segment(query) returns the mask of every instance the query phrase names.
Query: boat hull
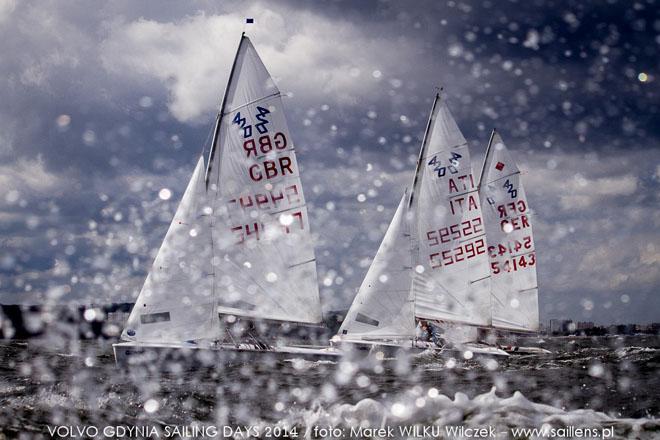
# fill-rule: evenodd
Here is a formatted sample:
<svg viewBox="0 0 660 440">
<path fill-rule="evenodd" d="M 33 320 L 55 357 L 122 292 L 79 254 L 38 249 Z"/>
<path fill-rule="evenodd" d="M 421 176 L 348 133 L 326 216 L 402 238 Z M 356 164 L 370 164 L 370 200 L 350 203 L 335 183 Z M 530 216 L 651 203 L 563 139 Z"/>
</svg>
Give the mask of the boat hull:
<svg viewBox="0 0 660 440">
<path fill-rule="evenodd" d="M 546 349 L 539 347 L 510 346 L 502 346 L 501 348 L 508 353 L 512 355 L 527 355 L 531 354 L 540 355 L 545 355 L 552 354 L 552 352 Z"/>
<path fill-rule="evenodd" d="M 312 347 L 283 346 L 264 349 L 252 344 L 220 344 L 201 346 L 193 344 L 120 342 L 112 345 L 117 366 L 126 367 L 141 365 L 168 366 L 173 362 L 184 362 L 191 367 L 211 367 L 219 365 L 241 365 L 254 362 L 257 357 L 261 363 L 302 360 L 317 361 L 338 361 L 342 354 L 337 350 L 332 348 Z"/>
<path fill-rule="evenodd" d="M 393 358 L 397 358 L 402 355 L 418 355 L 422 353 L 436 355 L 440 357 L 450 357 L 470 359 L 475 356 L 491 356 L 506 357 L 510 355 L 506 352 L 498 348 L 484 344 L 472 343 L 467 343 L 450 347 L 439 347 L 431 342 L 392 341 L 348 340 L 342 340 L 336 344 L 344 352 L 353 357 L 360 356 L 374 356 L 381 359 Z"/>
</svg>

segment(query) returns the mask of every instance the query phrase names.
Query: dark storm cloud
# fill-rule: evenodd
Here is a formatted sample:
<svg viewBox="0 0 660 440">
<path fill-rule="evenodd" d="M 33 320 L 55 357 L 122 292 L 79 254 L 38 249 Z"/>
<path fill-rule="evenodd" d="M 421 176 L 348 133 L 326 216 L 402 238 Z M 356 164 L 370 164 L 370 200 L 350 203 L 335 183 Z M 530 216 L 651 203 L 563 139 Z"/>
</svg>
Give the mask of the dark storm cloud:
<svg viewBox="0 0 660 440">
<path fill-rule="evenodd" d="M 285 104 L 299 155 L 317 249 L 325 309 L 347 307 L 368 267 L 405 185 L 409 184 L 435 85 L 445 86 L 453 113 L 471 144 L 475 166 L 482 157 L 490 128 L 497 125 L 527 175 L 527 194 L 537 213 L 536 231 L 540 265 L 542 317 L 567 316 L 606 321 L 657 320 L 660 245 L 655 242 L 660 221 L 656 208 L 659 176 L 658 72 L 660 19 L 656 2 L 371 2 L 285 2 L 276 3 L 214 2 L 113 2 L 94 9 L 84 2 L 3 2 L 0 8 L 0 46 L 2 53 L 0 99 L 0 229 L 4 238 L 0 266 L 2 302 L 71 301 L 105 302 L 133 299 L 167 227 L 197 155 L 206 142 L 245 16 L 254 16 L 257 24 L 247 30 L 282 91 L 293 93 Z M 172 188 L 174 197 L 166 202 L 156 196 L 161 188 Z M 648 73 L 650 81 L 640 82 L 639 73 Z"/>
</svg>

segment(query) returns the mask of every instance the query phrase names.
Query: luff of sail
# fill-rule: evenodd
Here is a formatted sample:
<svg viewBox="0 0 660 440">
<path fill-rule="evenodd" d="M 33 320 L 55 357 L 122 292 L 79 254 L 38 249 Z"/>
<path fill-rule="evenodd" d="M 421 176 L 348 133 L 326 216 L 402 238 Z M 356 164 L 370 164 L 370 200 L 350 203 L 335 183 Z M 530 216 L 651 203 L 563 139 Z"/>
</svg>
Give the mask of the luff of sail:
<svg viewBox="0 0 660 440">
<path fill-rule="evenodd" d="M 408 223 L 406 217 L 408 196 L 404 195 L 401 200 L 387 231 L 353 302 L 341 325 L 338 335 L 343 338 L 386 337 L 391 338 L 412 339 L 415 327 L 411 284 L 412 280 L 410 242 Z"/>
<path fill-rule="evenodd" d="M 437 94 L 420 155 L 419 169 L 412 195 L 412 208 L 414 213 L 415 261 L 413 288 L 415 300 L 415 315 L 419 318 L 475 325 L 490 325 L 490 279 L 485 232 L 477 188 L 471 165 L 467 143 L 451 114 L 444 99 Z"/>
<path fill-rule="evenodd" d="M 200 157 L 153 264 L 129 317 L 127 324 L 122 334 L 122 339 L 144 342 L 178 342 L 190 340 L 215 339 L 219 333 L 218 315 L 214 311 L 214 300 L 212 286 L 210 223 L 210 206 L 207 202 L 204 178 L 204 159 Z"/>
<path fill-rule="evenodd" d="M 319 324 L 322 320 L 315 259 L 307 210 L 301 183 L 294 145 L 289 133 L 279 91 L 248 38 L 243 36 L 241 40 L 225 95 L 207 177 L 210 191 L 215 192 L 213 227 L 215 290 L 219 313 L 265 319 Z"/>
<path fill-rule="evenodd" d="M 536 256 L 529 207 L 518 167 L 497 132 L 493 131 L 487 150 L 479 185 L 487 236 L 492 278 L 491 284 L 492 300 L 492 327 L 518 331 L 538 331 L 539 325 L 538 294 L 536 267 Z"/>
</svg>

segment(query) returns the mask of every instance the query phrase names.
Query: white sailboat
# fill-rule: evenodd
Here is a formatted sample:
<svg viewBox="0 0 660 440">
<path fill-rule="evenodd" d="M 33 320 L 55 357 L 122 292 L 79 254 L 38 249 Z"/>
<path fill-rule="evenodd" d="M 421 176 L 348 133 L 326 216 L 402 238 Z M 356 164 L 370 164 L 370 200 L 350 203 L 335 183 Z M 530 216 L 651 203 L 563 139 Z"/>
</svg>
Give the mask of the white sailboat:
<svg viewBox="0 0 660 440">
<path fill-rule="evenodd" d="M 272 334 L 294 326 L 321 326 L 322 320 L 315 257 L 305 201 L 296 158 L 295 147 L 288 130 L 280 93 L 249 39 L 242 35 L 217 119 L 207 164 L 200 158 L 168 231 L 122 333 L 123 342 L 113 345 L 117 363 L 147 358 L 175 349 L 210 350 L 236 359 L 237 355 L 267 353 L 282 357 L 337 357 L 336 353 L 305 347 L 274 343 L 259 331 L 265 325 Z"/>
<path fill-rule="evenodd" d="M 521 178 L 521 173 L 498 133 L 493 129 L 487 149 L 479 183 L 479 191 L 484 217 L 491 271 L 492 321 L 492 328 L 500 332 L 535 334 L 539 329 L 538 287 L 536 267 L 537 263 L 530 210 Z M 531 353 L 550 353 L 539 347 L 517 347 L 508 345 L 502 348 L 510 352 Z"/>
<path fill-rule="evenodd" d="M 467 143 L 440 94 L 436 94 L 422 144 L 411 191 L 403 197 L 378 251 L 337 335 L 332 339 L 337 343 L 402 347 L 407 348 L 435 348 L 434 344 L 415 340 L 416 320 L 431 321 L 444 329 L 443 339 L 458 349 L 479 353 L 506 355 L 502 350 L 476 343 L 478 326 L 491 326 L 490 273 L 485 232 L 477 187 L 472 171 Z"/>
</svg>

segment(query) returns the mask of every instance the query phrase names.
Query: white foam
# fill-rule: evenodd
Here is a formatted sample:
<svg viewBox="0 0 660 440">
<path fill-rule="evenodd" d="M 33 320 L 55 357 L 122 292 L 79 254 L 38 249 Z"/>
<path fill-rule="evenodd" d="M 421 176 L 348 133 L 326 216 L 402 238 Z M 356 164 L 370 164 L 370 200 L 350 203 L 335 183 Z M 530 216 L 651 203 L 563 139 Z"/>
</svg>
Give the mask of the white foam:
<svg viewBox="0 0 660 440">
<path fill-rule="evenodd" d="M 516 391 L 512 396 L 504 398 L 497 395 L 494 387 L 490 392 L 479 395 L 471 399 L 464 393 L 456 393 L 453 399 L 441 394 L 430 394 L 420 386 L 387 401 L 380 401 L 369 398 L 361 400 L 355 404 L 336 404 L 325 408 L 317 401 L 311 409 L 293 410 L 279 424 L 284 427 L 297 426 L 302 428 L 301 433 L 306 432 L 305 438 L 309 438 L 311 426 L 330 426 L 342 428 L 423 425 L 462 425 L 474 427 L 493 426 L 505 431 L 514 428 L 522 427 L 535 428 L 547 427 L 562 428 L 570 426 L 577 427 L 600 428 L 614 427 L 619 438 L 628 438 L 630 433 L 650 433 L 660 431 L 660 422 L 653 419 L 618 419 L 590 409 L 564 410 L 550 405 L 532 402 L 521 393 Z"/>
</svg>

